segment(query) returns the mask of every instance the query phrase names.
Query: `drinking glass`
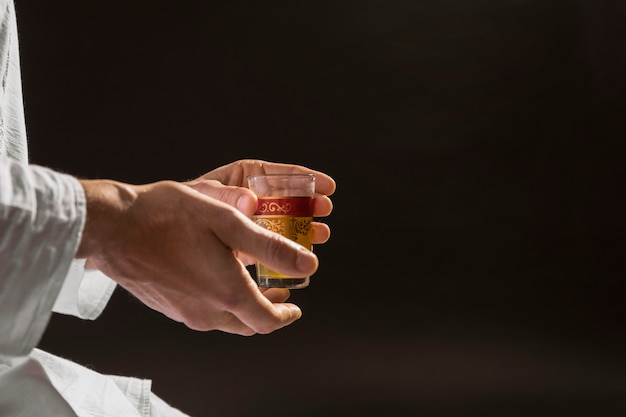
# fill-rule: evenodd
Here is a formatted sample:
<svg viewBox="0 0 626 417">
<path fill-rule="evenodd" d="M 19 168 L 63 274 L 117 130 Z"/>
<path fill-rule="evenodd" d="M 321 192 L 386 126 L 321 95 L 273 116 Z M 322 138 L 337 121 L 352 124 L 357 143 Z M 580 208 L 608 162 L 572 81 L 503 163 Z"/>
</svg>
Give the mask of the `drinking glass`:
<svg viewBox="0 0 626 417">
<path fill-rule="evenodd" d="M 257 209 L 252 218 L 255 223 L 267 229 L 280 234 L 296 242 L 309 250 L 312 250 L 311 235 L 311 224 L 313 220 L 313 210 L 315 187 L 315 174 L 264 174 L 248 176 L 248 186 L 258 197 Z M 256 263 L 256 278 L 259 286 L 265 288 L 287 288 L 292 289 L 303 288 L 309 285 L 310 276 L 288 276 L 274 271 L 262 264 Z"/>
</svg>

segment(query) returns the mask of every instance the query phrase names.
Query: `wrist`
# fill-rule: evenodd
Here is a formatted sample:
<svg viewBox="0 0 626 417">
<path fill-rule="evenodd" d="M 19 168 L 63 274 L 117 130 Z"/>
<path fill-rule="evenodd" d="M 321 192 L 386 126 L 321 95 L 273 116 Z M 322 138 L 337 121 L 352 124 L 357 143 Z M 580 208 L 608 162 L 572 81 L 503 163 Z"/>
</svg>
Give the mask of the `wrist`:
<svg viewBox="0 0 626 417">
<path fill-rule="evenodd" d="M 76 258 L 97 258 L 104 249 L 105 245 L 113 240 L 117 230 L 123 223 L 124 216 L 128 209 L 136 199 L 137 193 L 133 186 L 112 180 L 79 180 L 84 191 L 86 203 L 86 217 L 80 244 L 76 254 Z"/>
</svg>

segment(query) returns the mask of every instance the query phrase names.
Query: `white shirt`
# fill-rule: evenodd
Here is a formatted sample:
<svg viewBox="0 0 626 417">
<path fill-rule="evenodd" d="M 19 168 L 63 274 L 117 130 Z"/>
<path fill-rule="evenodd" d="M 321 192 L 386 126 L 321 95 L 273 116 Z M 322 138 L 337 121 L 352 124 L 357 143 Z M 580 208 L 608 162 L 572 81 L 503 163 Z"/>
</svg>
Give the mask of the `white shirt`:
<svg viewBox="0 0 626 417">
<path fill-rule="evenodd" d="M 74 259 L 84 225 L 86 214 L 85 196 L 80 183 L 73 177 L 39 166 L 28 164 L 27 145 L 22 94 L 16 19 L 13 0 L 0 0 L 0 417 L 127 417 L 185 417 L 183 413 L 169 406 L 150 391 L 151 381 L 127 377 L 103 375 L 70 361 L 36 349 L 53 311 L 86 319 L 96 319 L 105 307 L 115 288 L 115 283 L 99 271 L 85 271 L 84 261 Z"/>
</svg>

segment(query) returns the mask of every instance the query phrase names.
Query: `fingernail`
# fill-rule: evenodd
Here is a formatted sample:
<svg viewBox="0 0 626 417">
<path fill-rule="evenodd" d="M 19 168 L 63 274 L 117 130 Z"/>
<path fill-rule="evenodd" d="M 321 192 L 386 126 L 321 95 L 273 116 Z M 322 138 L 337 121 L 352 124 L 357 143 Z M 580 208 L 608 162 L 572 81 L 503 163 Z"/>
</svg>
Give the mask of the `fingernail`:
<svg viewBox="0 0 626 417">
<path fill-rule="evenodd" d="M 296 266 L 300 272 L 311 273 L 315 271 L 317 267 L 317 262 L 318 264 L 317 258 L 312 252 L 302 247 L 299 251 L 298 256 L 296 262 Z"/>
</svg>

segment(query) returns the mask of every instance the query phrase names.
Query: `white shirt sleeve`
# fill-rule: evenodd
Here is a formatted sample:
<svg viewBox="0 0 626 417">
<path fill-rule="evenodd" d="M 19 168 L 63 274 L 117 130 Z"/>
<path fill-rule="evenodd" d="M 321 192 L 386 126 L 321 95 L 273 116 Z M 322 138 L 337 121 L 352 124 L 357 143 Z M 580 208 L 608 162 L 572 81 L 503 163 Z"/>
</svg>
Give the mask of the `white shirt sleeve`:
<svg viewBox="0 0 626 417">
<path fill-rule="evenodd" d="M 77 259 L 72 262 L 67 276 L 53 307 L 54 312 L 75 316 L 84 319 L 94 320 L 101 314 L 112 295 L 116 285 L 116 283 L 98 270 L 93 270 L 85 269 L 85 260 Z"/>
<path fill-rule="evenodd" d="M 48 322 L 52 309 L 70 268 L 79 243 L 86 215 L 85 195 L 80 184 L 74 177 L 33 165 L 29 165 L 0 157 L 0 355 L 18 356 L 28 354 L 38 343 Z"/>
</svg>

